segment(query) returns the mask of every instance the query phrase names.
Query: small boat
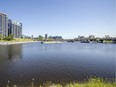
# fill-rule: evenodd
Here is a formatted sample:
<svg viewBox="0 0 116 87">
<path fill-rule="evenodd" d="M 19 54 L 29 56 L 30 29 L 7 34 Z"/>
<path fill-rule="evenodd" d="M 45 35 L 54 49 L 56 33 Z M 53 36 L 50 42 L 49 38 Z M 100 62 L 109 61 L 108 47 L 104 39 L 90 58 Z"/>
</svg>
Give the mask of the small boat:
<svg viewBox="0 0 116 87">
<path fill-rule="evenodd" d="M 41 44 L 43 44 L 43 41 L 41 41 Z"/>
</svg>

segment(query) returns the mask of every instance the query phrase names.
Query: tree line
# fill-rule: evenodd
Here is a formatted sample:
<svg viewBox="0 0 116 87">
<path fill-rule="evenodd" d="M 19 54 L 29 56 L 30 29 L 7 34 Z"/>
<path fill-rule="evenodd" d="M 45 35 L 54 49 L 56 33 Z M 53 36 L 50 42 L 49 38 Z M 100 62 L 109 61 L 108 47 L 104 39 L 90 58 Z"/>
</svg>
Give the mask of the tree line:
<svg viewBox="0 0 116 87">
<path fill-rule="evenodd" d="M 0 40 L 3 40 L 10 41 L 14 39 L 14 37 L 11 33 L 9 36 L 4 36 L 0 34 Z"/>
</svg>

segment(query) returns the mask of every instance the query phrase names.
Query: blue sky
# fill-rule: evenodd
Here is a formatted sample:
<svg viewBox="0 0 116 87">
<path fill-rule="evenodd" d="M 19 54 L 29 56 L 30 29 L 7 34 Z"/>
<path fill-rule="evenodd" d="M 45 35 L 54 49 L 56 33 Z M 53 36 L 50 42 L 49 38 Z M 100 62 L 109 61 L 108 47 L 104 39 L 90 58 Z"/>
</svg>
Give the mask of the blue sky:
<svg viewBox="0 0 116 87">
<path fill-rule="evenodd" d="M 49 35 L 57 36 L 56 35 L 62 36 L 65 38 L 71 38 L 78 37 L 78 35 L 82 35 L 87 36 L 92 35 L 90 34 L 100 37 L 102 37 L 106 35 L 109 35 L 113 37 L 116 36 L 115 23 L 115 0 L 0 0 L 0 12 L 3 12 L 7 14 L 9 18 L 23 23 L 23 34 L 26 35 L 35 35 L 33 36 L 43 35 L 46 33 Z"/>
</svg>

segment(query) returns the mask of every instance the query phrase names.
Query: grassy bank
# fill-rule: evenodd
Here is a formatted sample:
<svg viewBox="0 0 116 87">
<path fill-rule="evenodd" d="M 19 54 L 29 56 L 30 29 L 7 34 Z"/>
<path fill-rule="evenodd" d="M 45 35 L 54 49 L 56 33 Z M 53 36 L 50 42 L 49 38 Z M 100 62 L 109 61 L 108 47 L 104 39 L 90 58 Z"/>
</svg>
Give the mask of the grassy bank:
<svg viewBox="0 0 116 87">
<path fill-rule="evenodd" d="M 5 40 L 0 40 L 0 45 L 4 45 L 17 44 L 28 43 L 37 42 L 39 41 L 35 41 L 31 39 L 26 39 L 16 38 L 14 39 L 9 41 Z"/>
<path fill-rule="evenodd" d="M 103 43 L 113 43 L 113 41 L 111 40 L 104 40 Z"/>
<path fill-rule="evenodd" d="M 14 38 L 14 39 L 9 41 L 5 40 L 0 40 L 0 42 L 22 42 L 33 41 L 32 39 L 24 39 L 18 38 Z"/>
<path fill-rule="evenodd" d="M 45 83 L 41 85 L 38 85 L 34 84 L 34 81 L 30 83 L 31 84 L 26 86 L 22 85 L 18 86 L 16 85 L 8 86 L 8 85 L 5 87 L 116 87 L 116 82 L 109 82 L 104 80 L 100 78 L 92 78 L 87 82 L 81 83 L 75 82 L 63 85 L 59 84 L 54 84 L 50 82 Z"/>
</svg>

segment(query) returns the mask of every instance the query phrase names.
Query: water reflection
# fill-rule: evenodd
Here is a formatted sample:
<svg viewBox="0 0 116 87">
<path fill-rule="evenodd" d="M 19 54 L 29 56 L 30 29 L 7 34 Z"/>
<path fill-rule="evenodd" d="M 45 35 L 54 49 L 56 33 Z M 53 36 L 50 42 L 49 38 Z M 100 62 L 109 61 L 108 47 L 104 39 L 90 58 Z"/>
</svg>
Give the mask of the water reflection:
<svg viewBox="0 0 116 87">
<path fill-rule="evenodd" d="M 8 48 L 8 58 L 9 60 L 13 60 L 18 58 L 22 58 L 22 45 L 16 46 L 18 45 L 10 45 Z"/>
<path fill-rule="evenodd" d="M 22 45 L 21 44 L 19 45 L 12 45 L 4 46 L 0 46 L 0 59 L 2 60 L 3 59 L 7 59 L 12 60 L 21 59 L 22 57 Z"/>
</svg>

